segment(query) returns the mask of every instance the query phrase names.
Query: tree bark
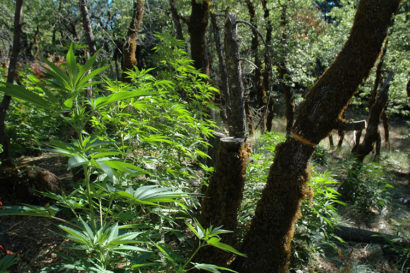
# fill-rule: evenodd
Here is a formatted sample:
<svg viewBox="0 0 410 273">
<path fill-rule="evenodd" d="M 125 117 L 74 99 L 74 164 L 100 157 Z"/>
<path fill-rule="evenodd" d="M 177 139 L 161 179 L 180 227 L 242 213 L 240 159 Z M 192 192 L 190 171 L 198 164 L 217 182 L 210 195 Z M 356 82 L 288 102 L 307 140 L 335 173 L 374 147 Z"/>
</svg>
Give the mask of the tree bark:
<svg viewBox="0 0 410 273">
<path fill-rule="evenodd" d="M 225 37 L 224 42 L 229 90 L 231 95 L 228 104 L 230 107 L 232 115 L 228 116 L 228 120 L 229 132 L 232 137 L 222 138 L 219 144 L 218 154 L 215 166 L 215 170 L 204 197 L 200 217 L 200 222 L 205 227 L 222 225 L 224 229 L 235 230 L 237 225 L 237 215 L 242 199 L 246 168 L 250 152 L 250 145 L 246 144 L 246 123 L 244 89 L 242 80 L 237 32 L 237 21 L 236 14 L 227 12 L 225 22 Z M 196 261 L 203 263 L 210 263 L 225 266 L 230 254 L 213 248 L 205 248 L 196 256 Z M 233 234 L 225 234 L 222 237 L 224 243 L 233 244 Z"/>
<path fill-rule="evenodd" d="M 219 88 L 221 92 L 221 117 L 226 123 L 229 115 L 230 117 L 229 111 L 230 111 L 228 102 L 230 101 L 228 81 L 227 78 L 227 72 L 221 44 L 220 29 L 217 23 L 215 14 L 211 13 L 210 15 L 211 23 L 217 54 L 218 58 L 218 62 L 220 79 Z"/>
<path fill-rule="evenodd" d="M 265 113 L 266 113 L 265 125 L 264 127 L 267 131 L 271 131 L 272 127 L 272 122 L 274 115 L 274 102 L 273 97 L 271 93 L 272 92 L 271 87 L 272 67 L 272 63 L 270 51 L 270 47 L 272 42 L 272 24 L 269 18 L 270 14 L 269 10 L 267 7 L 267 0 L 262 0 L 262 2 L 264 13 L 264 19 L 266 23 L 265 53 L 264 57 L 264 61 L 265 65 L 263 73 L 263 80 L 262 85 L 263 93 L 268 94 Z"/>
<path fill-rule="evenodd" d="M 368 108 L 370 112 L 370 110 L 375 101 L 377 93 L 379 89 L 382 82 L 383 71 L 382 70 L 384 62 L 384 58 L 386 53 L 388 41 L 388 39 L 386 39 L 385 45 L 384 47 L 378 63 L 376 69 L 375 79 L 372 91 L 371 92 L 370 97 L 368 103 Z"/>
<path fill-rule="evenodd" d="M 388 99 L 388 91 L 390 84 L 392 73 L 390 73 L 383 87 L 379 91 L 376 96 L 375 100 L 371 107 L 368 121 L 368 125 L 366 131 L 363 142 L 359 145 L 355 146 L 352 152 L 358 161 L 362 162 L 366 156 L 373 150 L 374 144 L 381 145 L 376 143 L 380 141 L 380 132 L 378 126 L 380 121 L 380 117 Z"/>
<path fill-rule="evenodd" d="M 231 110 L 228 118 L 229 124 L 229 135 L 238 138 L 244 138 L 246 134 L 246 122 L 245 105 L 244 88 L 242 78 L 242 74 L 240 62 L 239 47 L 237 32 L 237 19 L 235 13 L 229 13 L 226 17 L 224 30 L 225 38 L 224 37 L 225 59 L 226 64 L 230 97 L 229 106 Z"/>
<path fill-rule="evenodd" d="M 254 127 L 252 110 L 249 104 L 250 102 L 250 95 L 248 95 L 244 97 L 245 102 L 245 106 L 244 104 L 245 110 L 245 114 L 247 123 L 248 131 L 248 136 L 253 136 L 254 134 L 255 129 Z"/>
<path fill-rule="evenodd" d="M 134 0 L 133 5 L 133 13 L 131 21 L 128 30 L 126 40 L 123 51 L 122 80 L 128 83 L 130 80 L 127 76 L 126 72 L 133 69 L 138 63 L 136 56 L 137 43 L 138 35 L 142 21 L 144 10 L 144 0 Z"/>
<path fill-rule="evenodd" d="M 8 69 L 7 79 L 7 83 L 12 84 L 16 75 L 16 67 L 19 53 L 20 49 L 20 40 L 22 24 L 22 14 L 23 0 L 16 0 L 14 22 L 13 45 L 11 57 Z M 3 152 L 0 157 L 3 164 L 11 164 L 9 157 L 8 137 L 5 130 L 5 122 L 7 111 L 9 107 L 11 101 L 11 97 L 5 94 L 0 105 L 0 143 L 3 147 Z"/>
<path fill-rule="evenodd" d="M 88 46 L 89 53 L 90 55 L 94 55 L 97 51 L 96 44 L 93 33 L 92 26 L 89 14 L 86 0 L 80 0 L 79 2 L 82 19 L 84 31 L 85 33 Z"/>
<path fill-rule="evenodd" d="M 253 82 L 253 89 L 251 94 L 256 94 L 257 104 L 259 108 L 267 104 L 267 96 L 266 91 L 262 87 L 262 82 L 261 80 L 262 76 L 261 65 L 261 60 L 258 53 L 259 43 L 258 34 L 256 30 L 252 28 L 252 35 L 253 33 L 251 44 L 251 49 L 254 60 L 255 68 Z M 246 0 L 246 3 L 250 17 L 250 23 L 255 26 L 257 26 L 256 12 L 255 7 L 252 2 L 252 0 Z"/>
<path fill-rule="evenodd" d="M 198 69 L 203 73 L 208 75 L 210 74 L 209 67 L 209 61 L 207 53 L 206 33 L 207 29 L 210 6 L 210 0 L 191 0 L 191 4 L 192 8 L 191 14 L 188 25 L 188 31 L 190 35 L 191 41 L 191 56 L 194 61 L 194 67 Z"/>
<path fill-rule="evenodd" d="M 182 26 L 180 21 L 180 17 L 177 10 L 175 6 L 175 0 L 169 0 L 170 8 L 172 19 L 175 29 L 176 34 L 176 38 L 180 40 L 184 40 L 184 38 L 182 30 Z"/>
<path fill-rule="evenodd" d="M 201 205 L 201 213 L 199 218 L 200 222 L 205 228 L 211 226 L 216 227 L 222 225 L 224 229 L 231 230 L 235 230 L 237 226 L 237 215 L 242 199 L 242 194 L 244 186 L 246 168 L 250 152 L 250 145 L 246 143 L 245 139 L 239 138 L 227 137 L 220 140 L 215 168 L 215 172 L 210 181 Z M 213 248 L 206 248 L 198 254 L 196 261 L 203 263 L 211 263 L 225 266 L 228 258 L 230 254 L 226 252 L 220 251 L 212 247 Z M 228 244 L 233 244 L 233 234 L 224 234 L 221 241 Z"/>
<path fill-rule="evenodd" d="M 389 118 L 387 114 L 386 113 L 386 108 L 388 107 L 385 107 L 382 112 L 381 117 L 383 125 L 384 130 L 384 134 L 385 146 L 389 152 L 391 150 L 389 128 L 389 121 L 388 123 Z"/>
<path fill-rule="evenodd" d="M 87 5 L 87 0 L 80 0 L 79 2 L 83 25 L 83 27 L 85 34 L 88 46 L 88 50 L 87 59 L 91 56 L 95 54 L 97 50 L 92 28 L 92 24 L 90 18 Z M 85 92 L 85 96 L 89 98 L 92 97 L 92 86 L 90 86 L 86 88 Z M 87 131 L 91 130 L 91 125 L 89 122 L 86 126 Z M 73 29 L 75 32 L 75 25 L 73 25 Z M 87 110 L 90 111 L 89 107 L 87 105 Z M 92 72 L 89 69 L 88 73 Z"/>
<path fill-rule="evenodd" d="M 281 39 L 282 53 L 280 58 L 280 62 L 278 66 L 279 78 L 281 88 L 284 94 L 285 100 L 285 106 L 286 128 L 286 132 L 288 136 L 291 132 L 291 130 L 294 120 L 295 103 L 294 99 L 289 82 L 290 80 L 290 74 L 286 64 L 288 36 L 286 32 L 286 28 L 288 24 L 287 11 L 287 7 L 286 3 L 282 5 L 281 14 L 281 23 L 280 21 L 281 29 Z"/>
<path fill-rule="evenodd" d="M 271 167 L 266 186 L 258 203 L 249 231 L 244 239 L 241 250 L 249 256 L 247 258 L 237 257 L 232 267 L 242 273 L 256 272 L 261 273 L 278 273 L 289 272 L 288 264 L 291 252 L 291 243 L 294 232 L 294 224 L 300 216 L 300 202 L 304 198 L 306 186 L 310 171 L 309 161 L 316 145 L 329 134 L 353 96 L 362 80 L 366 77 L 380 54 L 393 13 L 397 10 L 400 0 L 361 0 L 358 6 L 353 26 L 347 42 L 333 63 L 309 91 L 304 102 L 300 105 L 296 121 L 292 128 L 292 135 L 287 137 L 287 141 L 277 146 L 274 162 Z"/>
</svg>

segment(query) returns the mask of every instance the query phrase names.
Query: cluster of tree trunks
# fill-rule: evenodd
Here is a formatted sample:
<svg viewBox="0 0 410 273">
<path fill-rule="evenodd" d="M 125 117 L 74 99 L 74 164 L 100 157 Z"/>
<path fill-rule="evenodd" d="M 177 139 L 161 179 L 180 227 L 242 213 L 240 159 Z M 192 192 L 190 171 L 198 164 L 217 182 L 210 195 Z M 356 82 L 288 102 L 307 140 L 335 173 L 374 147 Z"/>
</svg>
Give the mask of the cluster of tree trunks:
<svg viewBox="0 0 410 273">
<path fill-rule="evenodd" d="M 398 7 L 400 0 L 360 0 L 353 26 L 348 40 L 336 59 L 308 92 L 304 101 L 299 107 L 296 122 L 289 112 L 294 107 L 290 90 L 286 85 L 288 73 L 284 59 L 278 66 L 282 85 L 289 108 L 287 113 L 288 123 L 287 127 L 288 135 L 286 141 L 278 145 L 265 188 L 259 201 L 249 230 L 244 239 L 241 249 L 248 257 L 237 257 L 231 267 L 242 273 L 289 272 L 288 266 L 295 223 L 300 216 L 300 203 L 306 194 L 310 170 L 309 162 L 315 146 L 335 128 L 349 129 L 349 125 L 342 121 L 341 116 L 362 80 L 367 76 L 381 52 L 393 14 Z M 245 96 L 240 61 L 238 40 L 236 32 L 237 20 L 235 14 L 226 14 L 224 35 L 225 63 L 222 52 L 218 29 L 215 18 L 211 14 L 211 20 L 219 49 L 217 48 L 221 74 L 225 73 L 227 81 L 222 84 L 225 100 L 230 137 L 221 139 L 215 165 L 215 170 L 205 194 L 199 219 L 204 226 L 216 226 L 223 225 L 225 229 L 235 230 L 237 222 L 236 218 L 242 197 L 245 170 L 251 148 L 246 142 Z M 188 25 L 191 43 L 191 54 L 195 67 L 209 75 L 209 61 L 207 53 L 206 34 L 211 0 L 191 0 L 192 10 Z M 271 57 L 272 29 L 266 0 L 262 0 L 266 27 L 264 71 L 255 72 L 255 81 L 260 89 L 258 99 L 266 104 L 266 129 L 271 130 L 273 115 L 273 98 L 271 94 L 272 61 Z M 378 93 L 373 104 L 364 141 L 353 150 L 359 160 L 363 160 L 373 142 L 379 118 L 387 99 L 388 82 Z M 133 10 L 133 15 L 127 35 L 127 42 L 124 53 L 123 70 L 132 69 L 137 63 L 135 53 L 139 29 L 141 25 L 144 8 L 144 0 L 135 0 Z M 13 49 L 8 74 L 7 82 L 12 83 L 15 75 L 21 29 L 21 20 L 22 0 L 16 0 Z M 83 23 L 91 55 L 97 51 L 92 33 L 91 24 L 85 0 L 80 0 L 80 7 L 83 17 Z M 223 265 L 227 262 L 228 255 L 221 255 L 218 251 L 205 249 L 199 256 L 201 261 Z M 4 125 L 5 116 L 11 97 L 5 96 L 0 106 L 0 142 L 7 149 Z M 178 37 L 183 38 L 178 16 L 172 12 L 175 2 L 170 0 L 171 10 Z M 252 49 L 255 55 L 255 62 L 262 66 L 257 58 L 258 40 L 253 29 Z M 247 1 L 251 21 L 256 20 L 251 1 Z M 287 25 L 286 8 L 282 9 L 282 26 Z M 232 234 L 223 238 L 228 243 L 233 243 Z M 286 34 L 283 30 L 282 41 L 286 42 Z M 263 80 L 259 81 L 262 73 Z"/>
<path fill-rule="evenodd" d="M 230 137 L 220 139 L 215 166 L 215 171 L 210 180 L 201 204 L 201 210 L 199 218 L 200 223 L 205 227 L 222 225 L 224 229 L 235 230 L 237 225 L 237 216 L 241 201 L 245 178 L 245 173 L 250 153 L 250 145 L 246 143 L 246 129 L 245 98 L 240 61 L 238 37 L 237 36 L 237 19 L 235 13 L 226 13 L 224 32 L 224 39 L 225 59 L 227 74 L 227 92 L 229 95 L 226 104 L 229 108 L 227 121 Z M 212 248 L 205 248 L 197 254 L 196 261 L 203 263 L 210 263 L 224 266 L 231 254 Z M 232 234 L 224 234 L 222 237 L 224 243 L 233 244 L 234 242 Z"/>
<path fill-rule="evenodd" d="M 338 147 L 339 148 L 341 147 L 344 139 L 345 132 L 350 131 L 356 131 L 356 135 L 355 142 L 356 144 L 360 142 L 360 136 L 362 131 L 366 126 L 366 121 L 364 120 L 352 122 L 345 122 L 341 120 L 335 125 L 337 126 L 333 129 L 337 130 L 339 136 Z M 330 133 L 329 137 L 330 147 L 334 146 L 333 139 L 332 135 Z"/>
<path fill-rule="evenodd" d="M 247 258 L 239 257 L 234 261 L 233 268 L 242 273 L 253 272 L 289 272 L 288 263 L 290 254 L 295 222 L 300 216 L 300 202 L 304 197 L 310 172 L 309 161 L 316 145 L 329 134 L 334 127 L 361 82 L 368 74 L 380 54 L 393 13 L 397 10 L 400 1 L 374 0 L 363 0 L 359 3 L 351 32 L 347 42 L 333 63 L 309 91 L 304 101 L 299 107 L 296 121 L 292 128 L 291 134 L 284 143 L 278 145 L 273 164 L 270 169 L 267 184 L 257 205 L 256 211 L 249 231 L 245 237 L 241 250 L 247 254 Z"/>
<path fill-rule="evenodd" d="M 380 117 L 386 105 L 388 97 L 388 92 L 390 84 L 390 81 L 392 77 L 392 73 L 390 73 L 384 85 L 379 91 L 376 96 L 375 100 L 370 109 L 369 119 L 366 131 L 363 142 L 355 146 L 352 151 L 356 158 L 361 162 L 364 160 L 365 156 L 369 154 L 373 149 L 375 142 L 376 144 L 376 156 L 380 154 L 380 145 L 381 141 L 380 134 L 378 126 L 380 121 Z"/>
</svg>

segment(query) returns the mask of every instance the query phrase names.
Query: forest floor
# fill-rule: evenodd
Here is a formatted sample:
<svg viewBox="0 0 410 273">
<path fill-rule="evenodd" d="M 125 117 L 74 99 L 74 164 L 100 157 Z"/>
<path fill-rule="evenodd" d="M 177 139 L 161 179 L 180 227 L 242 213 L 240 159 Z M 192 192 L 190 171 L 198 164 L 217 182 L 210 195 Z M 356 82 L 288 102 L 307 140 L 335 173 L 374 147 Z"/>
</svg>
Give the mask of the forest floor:
<svg viewBox="0 0 410 273">
<path fill-rule="evenodd" d="M 390 182 L 394 187 L 391 191 L 391 203 L 380 212 L 375 211 L 372 217 L 364 217 L 353 209 L 346 207 L 339 210 L 342 225 L 360 228 L 395 235 L 406 238 L 410 238 L 410 177 L 409 166 L 410 144 L 410 129 L 401 121 L 391 123 L 390 139 L 391 149 L 389 157 L 383 156 L 387 151 L 383 151 L 382 160 L 386 159 L 390 175 Z M 23 216 L 1 216 L 0 221 L 0 244 L 9 250 L 21 255 L 20 262 L 13 267 L 13 272 L 22 272 L 26 273 L 35 272 L 56 261 L 57 257 L 56 252 L 64 251 L 64 241 L 58 233 L 58 229 L 53 221 L 43 218 Z M 381 245 L 374 244 L 346 242 L 338 245 L 338 249 L 329 249 L 324 258 L 313 254 L 315 268 L 307 267 L 297 272 L 391 272 L 410 272 L 410 257 L 405 258 L 398 262 L 393 260 Z M 30 157 L 26 156 L 19 158 L 18 165 L 24 165 L 39 166 L 56 174 L 63 183 L 69 183 L 72 179 L 71 172 L 67 172 L 66 165 L 67 159 L 56 154 L 48 153 L 38 156 Z M 351 133 L 346 134 L 343 148 L 338 150 L 330 148 L 326 139 L 320 145 L 330 151 L 329 166 L 343 166 L 343 155 L 349 152 L 353 144 Z M 22 198 L 18 198 L 3 191 L 0 184 L 0 200 L 3 205 L 14 205 L 24 203 L 32 203 L 45 205 L 45 200 L 26 200 Z M 284 127 L 284 120 L 275 120 L 275 129 L 281 131 Z M 331 170 L 337 178 L 339 171 L 335 168 Z M 2 254 L 0 249 L 0 258 Z"/>
</svg>

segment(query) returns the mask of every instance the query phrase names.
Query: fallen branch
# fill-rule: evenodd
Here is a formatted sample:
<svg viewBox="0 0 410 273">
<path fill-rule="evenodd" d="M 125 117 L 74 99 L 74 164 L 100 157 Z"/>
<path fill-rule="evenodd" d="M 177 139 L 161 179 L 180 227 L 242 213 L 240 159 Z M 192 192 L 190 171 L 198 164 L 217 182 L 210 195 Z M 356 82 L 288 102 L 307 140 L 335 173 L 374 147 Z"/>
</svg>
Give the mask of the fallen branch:
<svg viewBox="0 0 410 273">
<path fill-rule="evenodd" d="M 376 232 L 371 231 L 357 228 L 342 226 L 337 226 L 334 230 L 334 234 L 339 237 L 346 241 L 355 242 L 386 245 L 393 244 L 399 246 L 406 247 L 410 247 L 410 240 L 405 238 L 400 237 L 388 234 Z"/>
</svg>

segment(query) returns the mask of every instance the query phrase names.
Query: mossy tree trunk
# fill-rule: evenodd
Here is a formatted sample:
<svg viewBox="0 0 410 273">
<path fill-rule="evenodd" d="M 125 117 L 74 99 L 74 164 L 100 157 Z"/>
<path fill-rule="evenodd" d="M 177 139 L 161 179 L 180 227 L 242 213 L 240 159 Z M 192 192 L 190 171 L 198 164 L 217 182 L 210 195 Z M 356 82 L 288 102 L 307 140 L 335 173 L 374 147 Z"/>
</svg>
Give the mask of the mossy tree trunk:
<svg viewBox="0 0 410 273">
<path fill-rule="evenodd" d="M 250 152 L 250 145 L 242 138 L 227 137 L 220 139 L 215 168 L 215 172 L 210 179 L 209 184 L 201 204 L 201 213 L 199 219 L 200 223 L 205 227 L 213 226 L 214 227 L 221 226 L 225 229 L 234 231 L 237 226 L 237 215 L 242 198 L 242 194 L 244 186 L 246 168 Z M 226 263 L 231 255 L 226 252 L 220 251 L 213 247 L 208 247 L 199 252 L 196 258 L 196 262 L 216 264 L 222 266 L 226 266 Z M 232 233 L 222 235 L 222 242 L 229 244 L 233 244 L 235 240 Z"/>
<path fill-rule="evenodd" d="M 330 133 L 335 126 L 361 82 L 368 74 L 378 57 L 382 48 L 393 13 L 397 10 L 400 0 L 360 0 L 353 26 L 349 37 L 344 47 L 332 64 L 309 91 L 304 101 L 299 108 L 297 118 L 292 128 L 291 134 L 284 143 L 278 145 L 273 163 L 270 170 L 266 186 L 258 203 L 249 231 L 245 237 L 241 250 L 247 254 L 247 258 L 237 257 L 232 267 L 242 273 L 269 273 L 273 272 L 278 273 L 289 272 L 288 266 L 295 223 L 300 216 L 300 202 L 304 198 L 306 186 L 310 171 L 309 162 L 315 146 Z"/>
<path fill-rule="evenodd" d="M 7 83 L 12 84 L 16 75 L 17 70 L 16 67 L 19 53 L 21 45 L 20 44 L 20 40 L 22 24 L 22 16 L 23 0 L 17 0 L 15 8 L 14 24 L 13 41 L 12 52 L 8 69 L 7 78 Z M 9 143 L 8 137 L 6 133 L 5 122 L 7 112 L 11 101 L 11 97 L 5 94 L 0 105 L 0 143 L 3 147 L 3 152 L 1 155 L 1 161 L 5 164 L 11 164 L 8 145 Z"/>
<path fill-rule="evenodd" d="M 133 13 L 130 24 L 128 29 L 123 51 L 122 76 L 123 81 L 129 82 L 131 80 L 127 76 L 126 72 L 133 69 L 139 63 L 136 56 L 136 52 L 138 40 L 138 33 L 140 29 L 142 22 L 144 10 L 144 0 L 134 0 L 133 5 Z"/>
<path fill-rule="evenodd" d="M 190 35 L 191 41 L 191 56 L 194 61 L 194 67 L 201 70 L 202 73 L 209 75 L 210 71 L 206 39 L 206 34 L 210 9 L 210 0 L 191 0 L 191 5 L 192 9 L 190 18 L 188 24 L 188 31 Z"/>
</svg>

